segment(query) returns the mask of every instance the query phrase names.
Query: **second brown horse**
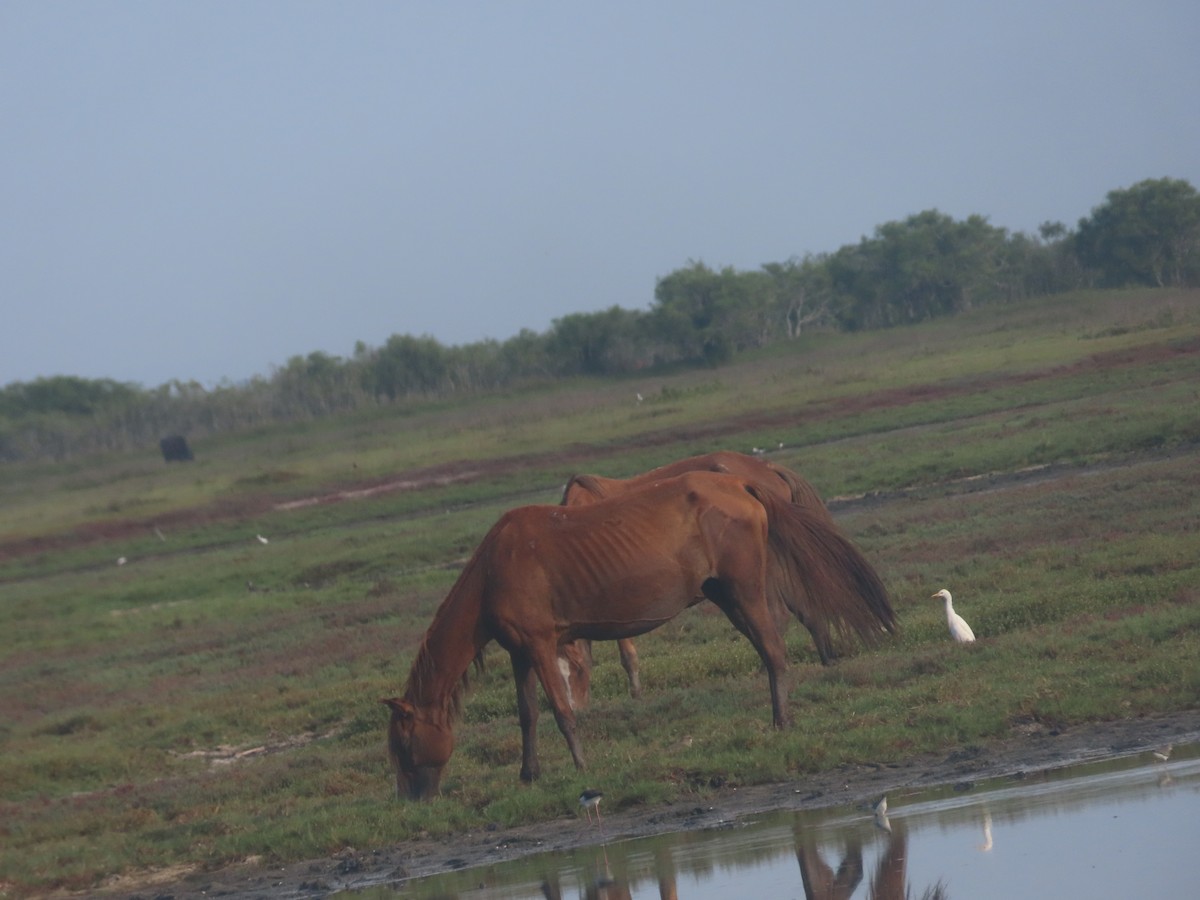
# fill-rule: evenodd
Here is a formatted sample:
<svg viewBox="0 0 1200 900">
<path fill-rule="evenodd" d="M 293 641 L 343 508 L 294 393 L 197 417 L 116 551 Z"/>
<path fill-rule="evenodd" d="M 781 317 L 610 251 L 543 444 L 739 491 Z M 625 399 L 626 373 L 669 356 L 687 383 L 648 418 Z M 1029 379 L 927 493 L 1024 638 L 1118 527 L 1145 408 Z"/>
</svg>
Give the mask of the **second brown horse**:
<svg viewBox="0 0 1200 900">
<path fill-rule="evenodd" d="M 732 474 L 743 478 L 776 497 L 806 507 L 813 516 L 821 517 L 830 528 L 837 527 L 815 488 L 804 478 L 788 468 L 759 457 L 731 451 L 717 451 L 679 460 L 626 479 L 611 478 L 588 474 L 575 475 L 566 483 L 561 500 L 562 505 L 586 505 L 623 494 L 687 472 L 704 471 Z M 786 628 L 789 610 L 810 633 L 822 664 L 830 665 L 836 657 L 831 630 L 873 633 L 881 626 L 890 632 L 896 626 L 889 609 L 869 609 L 872 595 L 839 597 L 836 604 L 822 603 L 820 598 L 809 598 L 801 585 L 793 584 L 769 597 L 781 629 Z M 591 647 L 587 641 L 564 647 L 563 664 L 570 681 L 572 703 L 578 709 L 587 705 L 590 691 Z M 632 638 L 617 641 L 621 663 L 627 675 L 631 696 L 640 697 L 641 688 L 638 655 Z"/>
</svg>

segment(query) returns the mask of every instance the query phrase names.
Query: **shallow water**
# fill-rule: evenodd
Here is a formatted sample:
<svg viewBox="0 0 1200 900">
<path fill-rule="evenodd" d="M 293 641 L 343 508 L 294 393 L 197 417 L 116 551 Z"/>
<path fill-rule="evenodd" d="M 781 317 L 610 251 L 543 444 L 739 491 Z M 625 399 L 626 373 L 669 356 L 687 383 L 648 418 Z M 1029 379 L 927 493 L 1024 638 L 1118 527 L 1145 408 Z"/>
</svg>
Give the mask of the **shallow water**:
<svg viewBox="0 0 1200 900">
<path fill-rule="evenodd" d="M 890 794 L 886 823 L 867 809 L 837 808 L 813 811 L 780 811 L 733 822 L 724 827 L 626 840 L 408 881 L 394 888 L 373 888 L 351 896 L 379 900 L 396 897 L 513 900 L 548 898 L 677 898 L 695 900 L 741 898 L 894 898 L 932 896 L 976 899 L 1073 896 L 1097 898 L 1200 897 L 1200 744 L 1175 748 L 1166 763 L 1148 753 L 1073 766 L 1025 777 L 980 782 L 962 790 L 952 787 Z"/>
</svg>

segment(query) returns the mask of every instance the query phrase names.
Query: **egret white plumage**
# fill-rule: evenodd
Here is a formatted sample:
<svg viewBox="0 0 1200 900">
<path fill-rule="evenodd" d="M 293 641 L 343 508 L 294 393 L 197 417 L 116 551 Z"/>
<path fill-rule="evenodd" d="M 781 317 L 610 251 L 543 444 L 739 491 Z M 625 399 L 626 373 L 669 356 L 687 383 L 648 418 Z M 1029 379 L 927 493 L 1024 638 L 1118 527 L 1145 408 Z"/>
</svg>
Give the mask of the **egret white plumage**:
<svg viewBox="0 0 1200 900">
<path fill-rule="evenodd" d="M 965 620 L 954 611 L 952 603 L 952 596 L 948 590 L 943 589 L 930 596 L 934 598 L 940 598 L 944 599 L 948 625 L 951 636 L 957 642 L 975 642 L 975 636 L 971 628 Z"/>
<path fill-rule="evenodd" d="M 1170 757 L 1173 748 L 1173 744 L 1169 743 L 1164 747 L 1153 750 L 1153 755 L 1159 762 L 1166 762 Z"/>
</svg>

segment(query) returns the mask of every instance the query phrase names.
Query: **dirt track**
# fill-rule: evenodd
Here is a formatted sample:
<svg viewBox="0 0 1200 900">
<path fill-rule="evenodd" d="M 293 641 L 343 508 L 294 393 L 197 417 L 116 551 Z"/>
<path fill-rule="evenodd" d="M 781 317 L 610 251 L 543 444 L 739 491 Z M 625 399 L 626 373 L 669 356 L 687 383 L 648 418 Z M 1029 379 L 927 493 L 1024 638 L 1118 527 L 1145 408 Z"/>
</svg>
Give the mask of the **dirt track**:
<svg viewBox="0 0 1200 900">
<path fill-rule="evenodd" d="M 394 491 L 418 490 L 429 486 L 483 480 L 517 472 L 544 470 L 551 461 L 557 466 L 595 457 L 595 449 L 578 445 L 548 453 L 503 458 L 459 461 L 393 474 L 385 478 L 333 486 L 321 495 L 283 500 L 263 493 L 175 511 L 151 518 L 122 518 L 90 522 L 64 534 L 34 536 L 0 542 L 0 560 L 147 533 L 157 528 L 165 530 L 199 523 L 251 519 L 271 512 L 360 499 Z M 1178 356 L 1200 353 L 1200 338 L 1095 354 L 1068 366 L 1050 368 L 1018 375 L 990 375 L 946 383 L 878 391 L 855 398 L 838 398 L 805 406 L 801 416 L 808 422 L 925 402 L 1055 378 L 1077 371 L 1103 371 L 1133 367 Z M 722 438 L 737 441 L 735 436 L 774 427 L 794 426 L 800 412 L 791 410 L 774 413 L 757 413 L 731 417 L 691 427 L 645 432 L 628 442 L 629 447 L 655 447 Z"/>
</svg>

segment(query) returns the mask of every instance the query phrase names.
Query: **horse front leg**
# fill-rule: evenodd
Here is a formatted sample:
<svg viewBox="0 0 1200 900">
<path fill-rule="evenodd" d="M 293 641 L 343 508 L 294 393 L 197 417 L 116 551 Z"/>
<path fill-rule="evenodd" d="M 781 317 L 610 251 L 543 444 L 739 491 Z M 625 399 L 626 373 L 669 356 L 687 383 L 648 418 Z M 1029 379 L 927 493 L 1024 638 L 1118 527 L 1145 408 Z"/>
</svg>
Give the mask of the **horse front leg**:
<svg viewBox="0 0 1200 900">
<path fill-rule="evenodd" d="M 540 776 L 540 766 L 537 750 L 537 722 L 539 713 L 537 699 L 537 679 L 531 662 L 525 654 L 515 652 L 510 655 L 517 695 L 518 716 L 522 734 L 522 763 L 520 777 L 523 782 L 532 782 Z"/>
</svg>

